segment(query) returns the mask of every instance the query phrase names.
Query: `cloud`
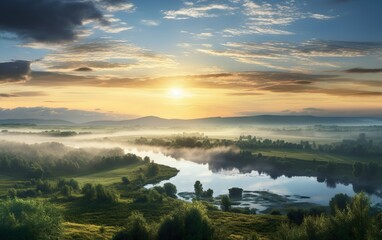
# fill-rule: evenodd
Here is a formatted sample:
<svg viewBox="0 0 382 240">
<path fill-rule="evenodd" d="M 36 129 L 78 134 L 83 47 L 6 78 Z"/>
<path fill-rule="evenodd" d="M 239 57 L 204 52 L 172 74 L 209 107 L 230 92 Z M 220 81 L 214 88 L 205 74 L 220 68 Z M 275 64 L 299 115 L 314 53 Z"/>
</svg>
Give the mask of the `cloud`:
<svg viewBox="0 0 382 240">
<path fill-rule="evenodd" d="M 159 21 L 146 19 L 142 19 L 141 22 L 141 24 L 148 26 L 157 26 L 161 23 Z"/>
<path fill-rule="evenodd" d="M 128 0 L 98 0 L 98 3 L 109 12 L 122 11 L 132 12 L 136 9 L 135 5 Z"/>
<path fill-rule="evenodd" d="M 0 108 L 0 119 L 32 119 L 53 120 L 57 120 L 57 119 L 81 123 L 90 121 L 107 120 L 119 120 L 131 118 L 137 116 L 131 115 L 114 114 L 95 111 L 75 110 L 77 109 L 59 108 L 37 107 L 20 107 L 11 109 Z"/>
<path fill-rule="evenodd" d="M 133 78 L 120 77 L 100 78 L 89 76 L 76 76 L 67 74 L 48 72 L 32 72 L 32 79 L 25 84 L 29 86 L 77 86 L 125 88 L 156 89 L 160 89 L 171 84 L 173 82 L 190 89 L 197 88 L 226 90 L 226 95 L 235 96 L 243 96 L 260 95 L 270 93 L 317 94 L 323 94 L 346 97 L 348 96 L 359 97 L 382 97 L 382 81 L 370 81 L 359 79 L 344 78 L 339 75 L 327 74 L 313 74 L 297 72 L 267 71 L 255 71 L 253 72 L 226 72 L 196 75 L 192 75 L 166 76 L 154 78 L 145 77 Z"/>
<path fill-rule="evenodd" d="M 0 3 L 0 30 L 14 34 L 19 38 L 25 41 L 34 41 L 52 43 L 75 40 L 84 30 L 83 25 L 88 21 L 98 21 L 103 24 L 106 24 L 102 14 L 93 2 L 89 1 L 45 0 L 2 0 Z"/>
<path fill-rule="evenodd" d="M 30 79 L 30 75 L 31 71 L 30 66 L 31 62 L 22 60 L 18 60 L 16 61 L 8 62 L 4 62 L 0 63 L 0 83 L 13 82 L 24 82 Z"/>
<path fill-rule="evenodd" d="M 310 68 L 313 70 L 316 66 L 333 67 L 338 67 L 337 65 L 326 60 L 321 60 L 321 58 L 346 58 L 368 56 L 382 57 L 382 43 L 378 42 L 362 42 L 340 41 L 333 41 L 313 40 L 299 43 L 279 42 L 228 42 L 223 44 L 223 48 L 218 49 L 204 48 L 197 49 L 197 51 L 207 54 L 217 56 L 227 57 L 242 63 L 260 65 L 266 67 L 280 70 L 297 69 L 304 65 L 304 71 Z"/>
<path fill-rule="evenodd" d="M 348 69 L 343 72 L 350 73 L 382 73 L 382 68 L 372 68 L 374 69 L 366 68 L 350 68 L 352 69 Z"/>
<path fill-rule="evenodd" d="M 93 69 L 88 67 L 81 67 L 74 70 L 75 71 L 82 72 L 86 72 L 93 71 Z"/>
<path fill-rule="evenodd" d="M 45 96 L 47 95 L 43 92 L 39 91 L 24 91 L 26 92 L 22 92 L 4 93 L 0 93 L 0 98 L 6 98 L 23 97 L 32 97 L 41 96 Z"/>
<path fill-rule="evenodd" d="M 163 11 L 164 17 L 166 19 L 179 20 L 183 19 L 196 18 L 217 17 L 220 12 L 228 11 L 232 11 L 236 9 L 236 8 L 229 6 L 225 4 L 211 4 L 207 5 L 197 6 L 191 5 L 187 5 L 186 7 L 176 10 Z"/>
<path fill-rule="evenodd" d="M 276 35 L 288 35 L 294 33 L 284 28 L 299 20 L 305 19 L 328 20 L 334 17 L 317 13 L 304 12 L 300 9 L 295 1 L 288 1 L 276 3 L 273 4 L 268 2 L 260 3 L 249 0 L 244 0 L 242 6 L 242 12 L 245 17 L 245 25 L 237 28 L 228 28 L 223 30 L 223 36 L 253 35 L 251 34 L 263 35 L 267 34 Z"/>
<path fill-rule="evenodd" d="M 37 63 L 42 67 L 58 71 L 71 71 L 79 66 L 93 69 L 95 71 L 119 71 L 140 68 L 138 69 L 153 68 L 169 68 L 174 67 L 176 63 L 171 56 L 156 53 L 147 49 L 141 48 L 129 43 L 123 41 L 99 39 L 92 41 L 66 45 L 61 49 L 53 53 L 46 55 L 42 60 Z"/>
</svg>

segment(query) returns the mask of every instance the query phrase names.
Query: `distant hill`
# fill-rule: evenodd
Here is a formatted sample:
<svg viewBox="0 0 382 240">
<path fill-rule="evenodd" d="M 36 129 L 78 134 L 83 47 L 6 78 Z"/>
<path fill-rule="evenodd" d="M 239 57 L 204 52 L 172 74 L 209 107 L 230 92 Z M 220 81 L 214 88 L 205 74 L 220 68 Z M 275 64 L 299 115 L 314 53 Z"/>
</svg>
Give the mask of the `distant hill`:
<svg viewBox="0 0 382 240">
<path fill-rule="evenodd" d="M 93 126 L 111 126 L 162 127 L 180 127 L 215 126 L 238 126 L 261 125 L 320 125 L 382 125 L 382 117 L 328 117 L 306 116 L 276 115 L 261 115 L 257 116 L 225 117 L 217 117 L 193 119 L 167 119 L 154 116 L 150 116 L 128 120 L 114 121 L 95 121 L 79 124 L 63 120 L 23 119 L 10 119 L 0 120 L 0 125 L 70 125 Z"/>
<path fill-rule="evenodd" d="M 261 115 L 257 116 L 227 117 L 218 117 L 194 119 L 166 119 L 153 116 L 121 121 L 97 121 L 85 123 L 84 125 L 101 126 L 135 126 L 158 127 L 187 126 L 232 126 L 255 125 L 315 125 L 320 124 L 343 125 L 377 125 L 382 124 L 382 118 L 370 117 L 327 117 L 305 116 L 274 115 L 273 115 Z"/>
<path fill-rule="evenodd" d="M 74 123 L 68 121 L 62 120 L 53 120 L 35 119 L 0 119 L 0 125 L 73 125 Z"/>
</svg>

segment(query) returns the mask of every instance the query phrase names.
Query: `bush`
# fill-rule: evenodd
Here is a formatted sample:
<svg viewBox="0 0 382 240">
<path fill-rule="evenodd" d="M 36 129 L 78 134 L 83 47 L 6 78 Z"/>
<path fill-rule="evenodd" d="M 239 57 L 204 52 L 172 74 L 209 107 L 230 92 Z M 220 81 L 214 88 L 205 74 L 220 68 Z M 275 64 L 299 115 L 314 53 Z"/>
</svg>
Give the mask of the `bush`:
<svg viewBox="0 0 382 240">
<path fill-rule="evenodd" d="M 177 198 L 176 193 L 177 193 L 177 189 L 175 185 L 171 183 L 165 183 L 163 186 L 164 189 L 167 196 L 174 198 Z"/>
<path fill-rule="evenodd" d="M 100 184 L 93 186 L 92 184 L 88 183 L 87 182 L 82 189 L 82 193 L 84 194 L 84 198 L 90 201 L 106 202 L 113 203 L 118 202 L 119 198 L 119 195 L 112 189 L 106 187 Z"/>
<path fill-rule="evenodd" d="M 122 177 L 121 179 L 123 184 L 127 185 L 128 183 L 129 185 L 130 181 L 127 177 Z"/>
<path fill-rule="evenodd" d="M 230 211 L 231 207 L 232 203 L 231 205 L 231 201 L 230 199 L 227 195 L 223 195 L 221 199 L 221 204 L 220 204 L 222 212 L 223 211 Z"/>
<path fill-rule="evenodd" d="M 344 210 L 336 209 L 334 216 L 330 215 L 327 216 L 321 215 L 317 217 L 309 216 L 305 218 L 300 226 L 283 224 L 277 233 L 273 237 L 273 239 L 280 240 L 323 240 L 342 239 L 351 240 L 382 239 L 382 234 L 381 229 L 382 225 L 381 220 L 378 216 L 372 216 L 370 213 L 370 202 L 364 193 L 361 193 L 352 198 Z"/>
<path fill-rule="evenodd" d="M 331 211 L 332 214 L 334 215 L 337 209 L 338 210 L 342 211 L 346 210 L 347 205 L 350 203 L 351 199 L 347 194 L 344 194 L 340 193 L 342 194 L 337 194 L 330 200 L 329 204 Z"/>
<path fill-rule="evenodd" d="M 0 239 L 9 240 L 46 240 L 59 239 L 62 231 L 61 221 L 61 217 L 58 211 L 49 203 L 32 200 L 13 199 L 6 201 L 0 203 Z"/>
<path fill-rule="evenodd" d="M 138 212 L 133 212 L 130 217 L 129 217 L 125 226 L 125 229 L 117 233 L 113 238 L 113 240 L 148 240 L 152 239 L 152 235 L 150 231 L 149 225 L 147 224 L 146 220 L 142 214 Z"/>
<path fill-rule="evenodd" d="M 304 216 L 306 215 L 305 211 L 301 209 L 292 209 L 288 211 L 287 216 L 290 222 L 298 225 L 302 224 L 303 220 L 304 220 Z"/>
<path fill-rule="evenodd" d="M 206 210 L 204 206 L 200 203 L 197 202 L 192 204 L 185 204 L 177 210 L 170 216 L 164 219 L 160 225 L 158 231 L 157 236 L 157 240 L 176 240 L 181 239 L 204 240 L 208 240 L 213 239 L 214 234 L 214 230 L 206 214 Z"/>
</svg>

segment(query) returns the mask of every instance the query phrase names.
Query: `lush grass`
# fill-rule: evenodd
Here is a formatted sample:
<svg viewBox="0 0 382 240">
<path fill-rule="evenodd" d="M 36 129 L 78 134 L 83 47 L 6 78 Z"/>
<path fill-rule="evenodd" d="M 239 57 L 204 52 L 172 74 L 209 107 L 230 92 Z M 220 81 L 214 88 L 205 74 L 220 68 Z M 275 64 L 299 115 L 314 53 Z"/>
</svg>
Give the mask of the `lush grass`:
<svg viewBox="0 0 382 240">
<path fill-rule="evenodd" d="M 20 184 L 24 182 L 25 181 L 16 178 L 16 177 L 4 175 L 5 174 L 0 174 L 0 196 L 3 195 L 7 194 L 8 190 L 8 189 L 13 188 L 16 184 Z"/>
<path fill-rule="evenodd" d="M 147 203 L 136 203 L 127 200 L 114 204 L 91 203 L 78 199 L 78 200 L 60 204 L 66 221 L 74 222 L 84 224 L 89 224 L 109 226 L 122 226 L 126 223 L 126 219 L 130 216 L 133 211 L 138 211 L 142 213 L 149 223 L 158 223 L 162 218 L 170 213 L 175 209 L 182 204 L 181 200 L 166 199 L 161 202 L 155 203 L 145 202 Z"/>
<path fill-rule="evenodd" d="M 139 178 L 140 174 L 144 175 L 147 170 L 147 164 L 143 163 L 138 163 L 124 167 L 119 168 L 111 170 L 103 171 L 94 173 L 78 175 L 76 176 L 71 176 L 74 178 L 82 185 L 86 183 L 109 185 L 121 182 L 121 177 L 128 177 L 129 181 L 133 181 Z M 162 165 L 159 165 L 159 173 L 155 176 L 149 179 L 149 182 L 158 182 L 162 180 L 168 179 L 174 176 L 178 173 L 177 169 Z"/>
<path fill-rule="evenodd" d="M 213 224 L 217 228 L 218 232 L 229 239 L 244 239 L 242 238 L 249 235 L 253 232 L 257 232 L 262 239 L 268 239 L 271 234 L 280 226 L 282 222 L 286 220 L 286 216 L 260 215 L 251 215 L 236 213 L 217 211 L 209 211 L 208 214 Z"/>
<path fill-rule="evenodd" d="M 63 224 L 64 230 L 63 238 L 66 240 L 107 240 L 111 239 L 114 234 L 118 231 L 118 228 L 114 227 L 107 226 L 103 226 L 88 224 L 82 224 L 70 222 L 66 222 Z"/>
<path fill-rule="evenodd" d="M 314 160 L 319 161 L 342 163 L 347 163 L 352 164 L 356 161 L 362 162 L 377 161 L 379 160 L 376 158 L 369 158 L 350 156 L 345 156 L 336 154 L 319 152 L 317 151 L 297 149 L 280 149 L 264 148 L 260 148 L 262 149 L 251 150 L 253 154 L 261 153 L 265 156 L 271 156 L 284 158 L 291 158 L 301 160 L 306 160 L 310 161 Z"/>
</svg>

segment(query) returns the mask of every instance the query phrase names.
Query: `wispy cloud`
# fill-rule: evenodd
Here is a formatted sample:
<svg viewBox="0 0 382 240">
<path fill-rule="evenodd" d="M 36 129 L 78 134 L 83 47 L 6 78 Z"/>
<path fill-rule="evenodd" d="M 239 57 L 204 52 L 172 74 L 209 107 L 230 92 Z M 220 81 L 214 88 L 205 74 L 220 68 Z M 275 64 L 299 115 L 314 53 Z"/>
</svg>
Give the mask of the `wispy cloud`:
<svg viewBox="0 0 382 240">
<path fill-rule="evenodd" d="M 96 0 L 96 1 L 101 7 L 110 12 L 115 12 L 120 11 L 131 12 L 135 11 L 136 8 L 135 5 L 128 0 Z"/>
<path fill-rule="evenodd" d="M 382 68 L 353 68 L 345 70 L 346 73 L 362 73 L 360 74 L 365 73 L 382 73 Z"/>
<path fill-rule="evenodd" d="M 186 4 L 186 7 L 176 10 L 171 10 L 165 11 L 163 12 L 165 20 L 166 19 L 180 20 L 182 19 L 197 18 L 216 17 L 222 12 L 232 11 L 236 9 L 237 8 L 224 4 L 212 4 L 196 6 L 193 4 Z"/>
<path fill-rule="evenodd" d="M 382 96 L 382 81 L 367 81 L 348 78 L 344 78 L 338 75 L 328 74 L 312 74 L 295 72 L 269 71 L 258 71 L 256 72 L 232 73 L 228 72 L 198 75 L 176 76 L 166 76 L 155 78 L 149 78 L 145 77 L 139 78 L 114 78 L 104 79 L 87 76 L 75 76 L 71 75 L 45 72 L 32 72 L 32 79 L 26 83 L 31 86 L 82 86 L 124 88 L 161 88 L 173 81 L 178 83 L 180 81 L 189 88 L 201 88 L 227 90 L 227 94 L 233 96 L 244 96 L 266 94 L 267 92 L 280 93 L 307 94 L 324 94 L 336 96 L 367 97 L 378 97 Z"/>
<path fill-rule="evenodd" d="M 252 42 L 229 42 L 222 45 L 223 49 L 200 48 L 196 51 L 211 55 L 227 57 L 239 62 L 259 65 L 276 69 L 284 70 L 288 67 L 283 67 L 283 63 L 287 63 L 291 67 L 304 66 L 304 69 L 309 69 L 312 67 L 320 66 L 329 67 L 339 67 L 334 63 L 329 62 L 326 60 L 319 60 L 322 58 L 346 58 L 368 56 L 374 56 L 378 57 L 382 56 L 382 43 L 377 42 L 371 43 L 372 42 L 328 41 L 313 40 L 300 43 L 278 42 L 264 42 L 260 43 Z"/>
<path fill-rule="evenodd" d="M 277 35 L 283 35 L 294 34 L 290 31 L 285 28 L 285 27 L 299 20 L 304 19 L 328 20 L 334 17 L 316 13 L 304 12 L 298 7 L 295 1 L 286 1 L 278 3 L 261 3 L 248 0 L 244 0 L 242 6 L 242 12 L 246 18 L 245 25 L 237 28 L 228 28 L 223 30 L 223 36 L 231 36 L 255 34 L 262 35 L 266 34 Z"/>
<path fill-rule="evenodd" d="M 142 19 L 141 22 L 141 24 L 148 26 L 157 26 L 161 23 L 160 22 L 156 20 Z"/>
<path fill-rule="evenodd" d="M 36 63 L 45 68 L 60 71 L 72 71 L 79 68 L 89 68 L 95 71 L 109 70 L 128 70 L 134 68 L 154 68 L 158 67 L 165 68 L 175 67 L 176 63 L 171 56 L 156 53 L 146 49 L 138 47 L 130 43 L 124 41 L 106 40 L 97 40 L 89 42 L 67 45 L 54 53 L 46 55 L 43 59 Z"/>
<path fill-rule="evenodd" d="M 23 92 L 18 92 L 4 93 L 0 93 L 0 98 L 7 98 L 24 97 L 31 97 L 42 96 L 46 96 L 47 94 L 43 92 L 39 91 L 21 91 Z"/>
</svg>

